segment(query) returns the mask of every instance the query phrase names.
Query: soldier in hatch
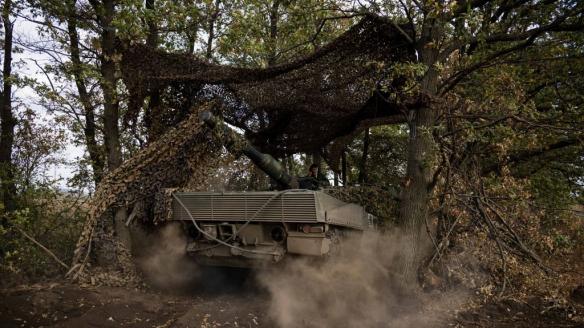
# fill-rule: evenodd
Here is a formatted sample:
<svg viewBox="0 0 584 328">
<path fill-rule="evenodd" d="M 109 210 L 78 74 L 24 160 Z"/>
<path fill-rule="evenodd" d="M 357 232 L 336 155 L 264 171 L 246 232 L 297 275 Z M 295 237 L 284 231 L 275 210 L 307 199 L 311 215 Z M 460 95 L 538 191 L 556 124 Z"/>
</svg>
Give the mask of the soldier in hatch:
<svg viewBox="0 0 584 328">
<path fill-rule="evenodd" d="M 312 164 L 309 168 L 308 175 L 306 176 L 311 177 L 317 179 L 318 175 L 319 167 L 317 164 Z"/>
<path fill-rule="evenodd" d="M 318 190 L 321 187 L 330 186 L 330 182 L 328 180 L 325 175 L 319 172 L 319 165 L 313 163 L 309 168 L 307 176 L 299 179 L 299 187 L 302 189 Z"/>
</svg>

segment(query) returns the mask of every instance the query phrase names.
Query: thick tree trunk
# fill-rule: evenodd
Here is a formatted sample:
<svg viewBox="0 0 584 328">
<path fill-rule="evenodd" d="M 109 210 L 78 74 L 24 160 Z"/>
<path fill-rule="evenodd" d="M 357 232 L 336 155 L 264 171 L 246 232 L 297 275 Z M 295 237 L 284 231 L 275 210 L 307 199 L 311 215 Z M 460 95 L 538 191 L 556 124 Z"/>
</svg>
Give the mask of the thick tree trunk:
<svg viewBox="0 0 584 328">
<path fill-rule="evenodd" d="M 400 200 L 399 220 L 406 237 L 405 243 L 402 247 L 403 268 L 404 284 L 411 286 L 415 282 L 417 269 L 421 256 L 422 230 L 428 215 L 429 189 L 430 170 L 428 166 L 432 156 L 432 136 L 427 128 L 431 126 L 433 121 L 433 110 L 429 107 L 423 107 L 416 112 L 414 121 L 410 125 L 410 135 L 408 143 L 407 169 Z"/>
<path fill-rule="evenodd" d="M 101 72 L 102 76 L 101 85 L 104 95 L 104 138 L 107 154 L 108 171 L 112 171 L 121 165 L 122 161 L 121 152 L 119 128 L 119 102 L 116 91 L 116 66 L 114 59 L 116 53 L 115 48 L 115 28 L 111 25 L 114 15 L 114 0 L 104 0 L 101 10 L 103 14 L 101 15 L 100 20 L 102 30 L 101 37 L 102 54 L 100 59 L 101 61 Z"/>
<path fill-rule="evenodd" d="M 126 223 L 128 216 L 127 209 L 123 207 L 116 209 L 114 217 L 114 227 L 116 234 L 117 238 L 124 246 L 128 250 L 132 250 L 132 243 L 131 232 L 129 227 Z"/>
<path fill-rule="evenodd" d="M 80 57 L 79 40 L 77 29 L 77 15 L 75 7 L 77 0 L 70 0 L 68 3 L 69 7 L 69 11 L 67 19 L 67 25 L 70 44 L 70 53 L 73 66 L 73 74 L 75 82 L 79 95 L 79 99 L 83 107 L 85 116 L 84 136 L 88 152 L 90 157 L 95 185 L 99 184 L 104 174 L 104 163 L 102 149 L 98 143 L 96 137 L 96 125 L 94 107 L 92 103 L 84 80 L 82 64 Z"/>
<path fill-rule="evenodd" d="M 17 122 L 12 111 L 12 91 L 11 72 L 13 39 L 13 25 L 10 21 L 10 14 L 12 7 L 12 0 L 5 0 L 2 10 L 2 21 L 4 29 L 4 56 L 2 76 L 3 76 L 3 87 L 0 100 L 0 126 L 1 130 L 0 135 L 0 176 L 2 187 L 2 195 L 5 211 L 12 211 L 16 209 L 15 196 L 16 192 L 14 170 L 12 159 L 12 150 L 14 142 L 14 129 Z"/>
<path fill-rule="evenodd" d="M 423 235 L 423 228 L 428 217 L 428 209 L 430 197 L 430 184 L 432 177 L 432 164 L 435 158 L 434 143 L 432 132 L 435 122 L 435 113 L 431 101 L 424 106 L 411 112 L 409 116 L 409 133 L 406 175 L 401 193 L 399 216 L 399 220 L 406 237 L 402 250 L 402 262 L 403 286 L 410 289 L 416 284 L 417 270 L 423 256 L 422 249 L 424 244 Z M 439 29 L 430 21 L 424 28 L 423 37 L 418 50 L 422 61 L 428 69 L 421 82 L 420 88 L 422 97 L 426 97 L 431 100 L 437 94 L 438 74 L 434 65 L 437 55 L 435 39 L 438 38 Z"/>
<path fill-rule="evenodd" d="M 114 0 L 104 0 L 100 3 L 94 1 L 90 1 L 97 15 L 101 30 L 101 44 L 102 52 L 100 58 L 100 66 L 101 76 L 100 85 L 102 89 L 104 97 L 104 113 L 103 117 L 104 137 L 107 159 L 107 167 L 109 172 L 113 171 L 121 165 L 122 161 L 119 126 L 119 101 L 116 90 L 116 64 L 114 60 L 116 54 L 115 41 L 116 35 L 115 28 L 112 24 L 115 12 Z M 118 208 L 115 213 L 114 219 L 115 225 L 115 232 L 118 239 L 128 250 L 131 250 L 131 242 L 128 226 L 119 223 L 125 221 L 126 213 L 126 208 Z"/>
</svg>

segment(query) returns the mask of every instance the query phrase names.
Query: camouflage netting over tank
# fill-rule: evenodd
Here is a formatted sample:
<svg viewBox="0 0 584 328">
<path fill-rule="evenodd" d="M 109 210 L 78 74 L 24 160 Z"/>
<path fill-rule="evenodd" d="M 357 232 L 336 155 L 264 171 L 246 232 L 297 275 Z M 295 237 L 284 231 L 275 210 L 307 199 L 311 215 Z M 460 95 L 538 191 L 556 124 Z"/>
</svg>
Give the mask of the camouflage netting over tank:
<svg viewBox="0 0 584 328">
<path fill-rule="evenodd" d="M 111 211 L 120 208 L 130 209 L 139 206 L 153 209 L 158 194 L 166 188 L 184 187 L 193 190 L 204 188 L 206 179 L 211 176 L 214 168 L 220 166 L 221 142 L 215 142 L 218 138 L 204 129 L 198 117 L 201 111 L 210 110 L 221 105 L 213 102 L 208 102 L 196 108 L 192 108 L 186 119 L 176 127 L 169 130 L 156 141 L 123 163 L 119 168 L 107 175 L 99 185 L 89 205 L 90 212 L 77 245 L 69 275 L 76 278 L 84 273 L 84 268 L 89 261 L 89 253 L 106 252 L 111 259 L 111 263 L 121 271 L 127 273 L 132 270 L 132 265 L 127 265 L 128 251 L 116 243 L 111 225 Z"/>
<path fill-rule="evenodd" d="M 135 122 L 141 109 L 148 103 L 150 110 L 146 112 L 147 124 L 166 124 L 166 128 L 181 120 L 185 116 L 181 113 L 198 101 L 215 97 L 223 100 L 227 105 L 222 114 L 227 122 L 245 130 L 248 139 L 262 150 L 276 157 L 301 152 L 314 152 L 324 149 L 328 160 L 336 163 L 342 147 L 334 147 L 334 141 L 343 143 L 350 139 L 341 137 L 355 134 L 370 126 L 391 123 L 403 122 L 406 111 L 421 105 L 418 97 L 406 97 L 402 90 L 404 80 L 392 73 L 395 64 L 415 60 L 415 53 L 409 41 L 408 27 L 395 25 L 377 16 L 367 16 L 341 36 L 312 54 L 292 62 L 261 69 L 254 69 L 212 64 L 190 55 L 168 53 L 139 45 L 127 46 L 123 52 L 122 63 L 123 79 L 131 94 L 130 106 L 126 121 L 130 123 Z"/>
<path fill-rule="evenodd" d="M 126 122 L 131 124 L 136 121 L 142 108 L 147 107 L 144 117 L 150 133 L 150 145 L 103 179 L 91 201 L 89 218 L 80 238 L 69 275 L 73 277 L 87 277 L 85 268 L 90 261 L 90 255 L 100 251 L 111 255 L 106 263 L 113 263 L 125 276 L 133 274 L 127 250 L 118 243 L 114 235 L 111 217 L 117 209 L 146 211 L 149 222 L 154 221 L 156 199 L 165 188 L 185 188 L 198 191 L 206 187 L 206 180 L 220 163 L 220 144 L 217 137 L 205 131 L 198 119 L 198 113 L 203 110 L 211 110 L 222 115 L 227 122 L 243 129 L 250 140 L 264 151 L 276 156 L 288 155 L 299 152 L 312 152 L 326 148 L 328 163 L 334 163 L 344 142 L 349 140 L 350 136 L 369 126 L 403 121 L 404 113 L 421 105 L 413 96 L 405 97 L 401 89 L 404 81 L 392 73 L 394 64 L 413 60 L 414 52 L 408 41 L 407 30 L 375 16 L 367 16 L 337 39 L 308 56 L 289 63 L 262 69 L 240 68 L 210 64 L 189 55 L 171 54 L 137 45 L 124 47 L 121 64 L 124 81 L 131 95 Z"/>
</svg>

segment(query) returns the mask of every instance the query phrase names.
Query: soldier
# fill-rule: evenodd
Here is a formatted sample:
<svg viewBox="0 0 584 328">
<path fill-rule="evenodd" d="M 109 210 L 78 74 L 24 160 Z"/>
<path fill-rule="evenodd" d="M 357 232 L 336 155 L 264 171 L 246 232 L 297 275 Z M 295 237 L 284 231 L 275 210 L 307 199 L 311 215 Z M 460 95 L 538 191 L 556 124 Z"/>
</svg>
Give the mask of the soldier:
<svg viewBox="0 0 584 328">
<path fill-rule="evenodd" d="M 326 186 L 330 186 L 330 182 L 328 180 L 325 175 L 319 172 L 319 165 L 313 163 L 309 168 L 308 175 L 299 179 L 299 187 L 302 189 L 318 190 L 321 187 Z"/>
<path fill-rule="evenodd" d="M 318 175 L 319 167 L 317 164 L 312 164 L 309 168 L 308 175 L 306 176 L 311 177 L 317 179 Z"/>
</svg>

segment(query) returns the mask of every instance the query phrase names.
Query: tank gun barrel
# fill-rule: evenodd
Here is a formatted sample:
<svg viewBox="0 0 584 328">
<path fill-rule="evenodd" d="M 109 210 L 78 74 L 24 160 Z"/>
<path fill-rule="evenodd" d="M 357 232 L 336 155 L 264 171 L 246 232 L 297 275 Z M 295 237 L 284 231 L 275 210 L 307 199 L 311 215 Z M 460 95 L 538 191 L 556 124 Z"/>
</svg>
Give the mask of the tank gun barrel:
<svg viewBox="0 0 584 328">
<path fill-rule="evenodd" d="M 286 188 L 298 188 L 294 185 L 295 180 L 292 176 L 286 173 L 281 163 L 268 154 L 262 153 L 249 143 L 249 141 L 234 131 L 229 127 L 223 123 L 209 111 L 205 111 L 200 114 L 200 119 L 211 129 L 218 129 L 222 132 L 223 142 L 228 151 L 236 154 L 241 152 L 246 156 L 257 166 L 269 176 L 280 184 Z"/>
</svg>

